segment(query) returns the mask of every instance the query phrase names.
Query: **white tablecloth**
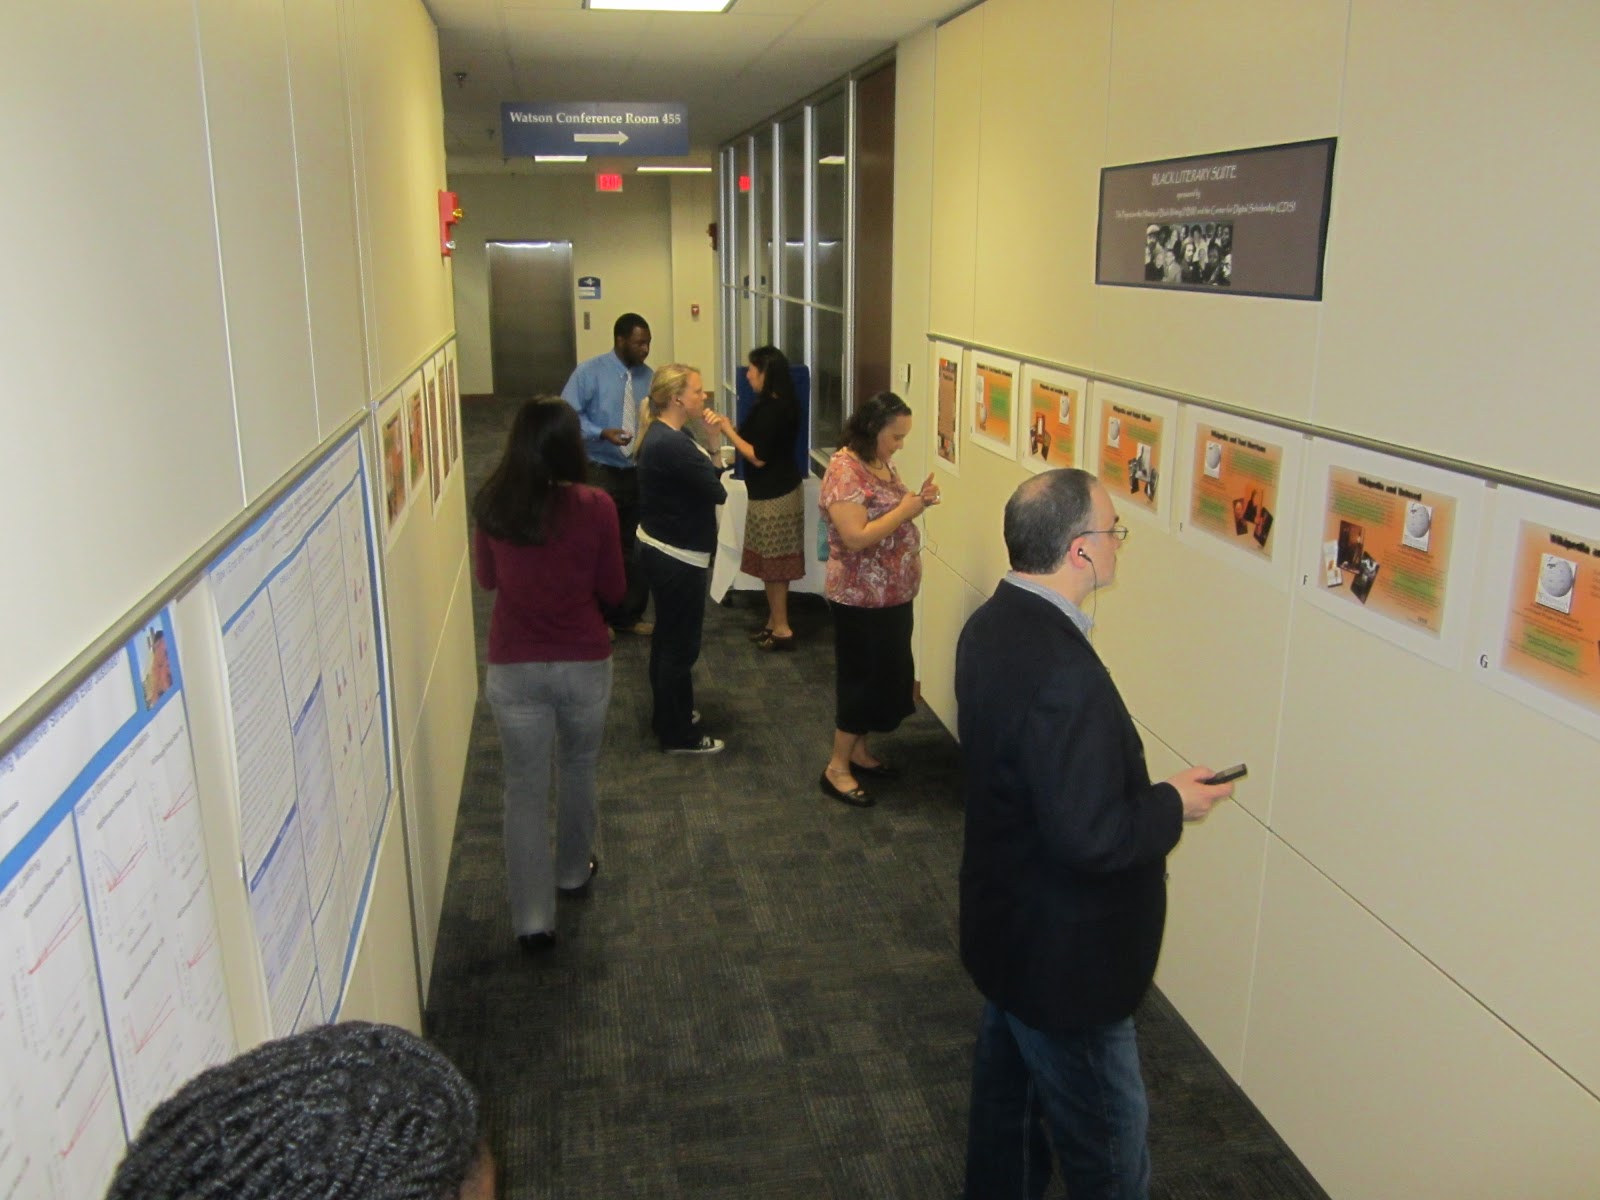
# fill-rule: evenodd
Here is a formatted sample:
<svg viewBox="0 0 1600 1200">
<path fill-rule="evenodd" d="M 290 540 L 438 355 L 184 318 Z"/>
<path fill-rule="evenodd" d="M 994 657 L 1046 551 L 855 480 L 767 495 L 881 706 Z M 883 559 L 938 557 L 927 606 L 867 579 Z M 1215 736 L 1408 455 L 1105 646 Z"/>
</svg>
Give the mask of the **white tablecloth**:
<svg viewBox="0 0 1600 1200">
<path fill-rule="evenodd" d="M 710 595 L 714 602 L 721 603 L 730 589 L 762 591 L 762 581 L 740 571 L 744 526 L 748 499 L 745 483 L 729 476 L 723 479 L 729 499 L 720 507 L 717 551 L 713 559 Z M 820 480 L 809 476 L 804 482 L 805 535 L 802 550 L 806 566 L 806 576 L 791 583 L 791 591 L 823 594 L 825 579 L 825 563 L 817 558 L 819 512 L 818 507 Z"/>
</svg>

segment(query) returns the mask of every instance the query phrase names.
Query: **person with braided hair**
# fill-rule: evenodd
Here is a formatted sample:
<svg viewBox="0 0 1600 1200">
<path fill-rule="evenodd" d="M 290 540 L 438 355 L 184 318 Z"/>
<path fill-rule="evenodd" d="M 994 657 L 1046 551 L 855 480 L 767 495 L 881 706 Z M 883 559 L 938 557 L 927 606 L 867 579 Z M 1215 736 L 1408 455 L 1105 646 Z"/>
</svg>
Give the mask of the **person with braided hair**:
<svg viewBox="0 0 1600 1200">
<path fill-rule="evenodd" d="M 474 1089 L 447 1058 L 417 1037 L 395 1026 L 352 1022 L 318 1027 L 263 1044 L 229 1062 L 206 1070 L 153 1110 L 114 1176 L 105 1200 L 410 1200 L 495 1200 L 494 1162 L 482 1130 L 479 1103 Z"/>
</svg>

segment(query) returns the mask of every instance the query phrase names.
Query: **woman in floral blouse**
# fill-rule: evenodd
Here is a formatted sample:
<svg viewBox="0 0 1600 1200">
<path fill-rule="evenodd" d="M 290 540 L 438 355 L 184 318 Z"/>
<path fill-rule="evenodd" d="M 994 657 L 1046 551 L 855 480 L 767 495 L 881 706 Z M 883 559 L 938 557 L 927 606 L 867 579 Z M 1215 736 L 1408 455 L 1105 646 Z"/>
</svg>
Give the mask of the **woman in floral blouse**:
<svg viewBox="0 0 1600 1200">
<path fill-rule="evenodd" d="M 912 604 L 921 583 L 920 538 L 913 521 L 940 498 L 931 473 L 916 492 L 906 488 L 890 461 L 909 435 L 912 417 L 903 399 L 885 391 L 870 398 L 853 413 L 845 427 L 845 445 L 832 456 L 822 483 L 819 501 L 826 524 L 829 549 L 825 588 L 834 619 L 836 658 L 836 725 L 831 758 L 819 781 L 822 792 L 840 802 L 862 807 L 873 804 L 860 779 L 891 779 L 899 772 L 873 755 L 866 744 L 869 733 L 893 731 L 913 709 Z"/>
</svg>

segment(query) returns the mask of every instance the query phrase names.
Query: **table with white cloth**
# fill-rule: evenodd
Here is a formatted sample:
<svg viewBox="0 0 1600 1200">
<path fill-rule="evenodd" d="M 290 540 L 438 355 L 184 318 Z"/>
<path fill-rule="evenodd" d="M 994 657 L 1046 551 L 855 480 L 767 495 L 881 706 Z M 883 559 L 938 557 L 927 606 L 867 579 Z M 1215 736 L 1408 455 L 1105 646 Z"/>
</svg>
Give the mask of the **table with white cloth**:
<svg viewBox="0 0 1600 1200">
<path fill-rule="evenodd" d="M 725 475 L 724 483 L 728 499 L 720 506 L 718 522 L 718 543 L 712 566 L 710 596 L 713 602 L 721 603 L 730 589 L 762 591 L 764 587 L 762 581 L 741 571 L 745 521 L 748 499 L 745 482 Z M 823 594 L 825 581 L 825 562 L 817 557 L 818 538 L 820 479 L 808 476 L 803 482 L 805 531 L 802 548 L 806 572 L 803 578 L 790 582 L 791 591 Z"/>
</svg>

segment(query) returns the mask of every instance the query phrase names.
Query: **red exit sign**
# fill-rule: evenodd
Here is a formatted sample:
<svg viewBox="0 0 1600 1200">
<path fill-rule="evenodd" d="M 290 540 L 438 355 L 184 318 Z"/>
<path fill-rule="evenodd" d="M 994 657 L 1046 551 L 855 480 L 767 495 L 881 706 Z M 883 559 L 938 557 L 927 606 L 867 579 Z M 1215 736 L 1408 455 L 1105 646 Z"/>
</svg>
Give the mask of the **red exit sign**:
<svg viewBox="0 0 1600 1200">
<path fill-rule="evenodd" d="M 596 173 L 596 191 L 601 192 L 615 192 L 619 193 L 623 191 L 623 178 L 621 174 L 613 173 Z"/>
</svg>

